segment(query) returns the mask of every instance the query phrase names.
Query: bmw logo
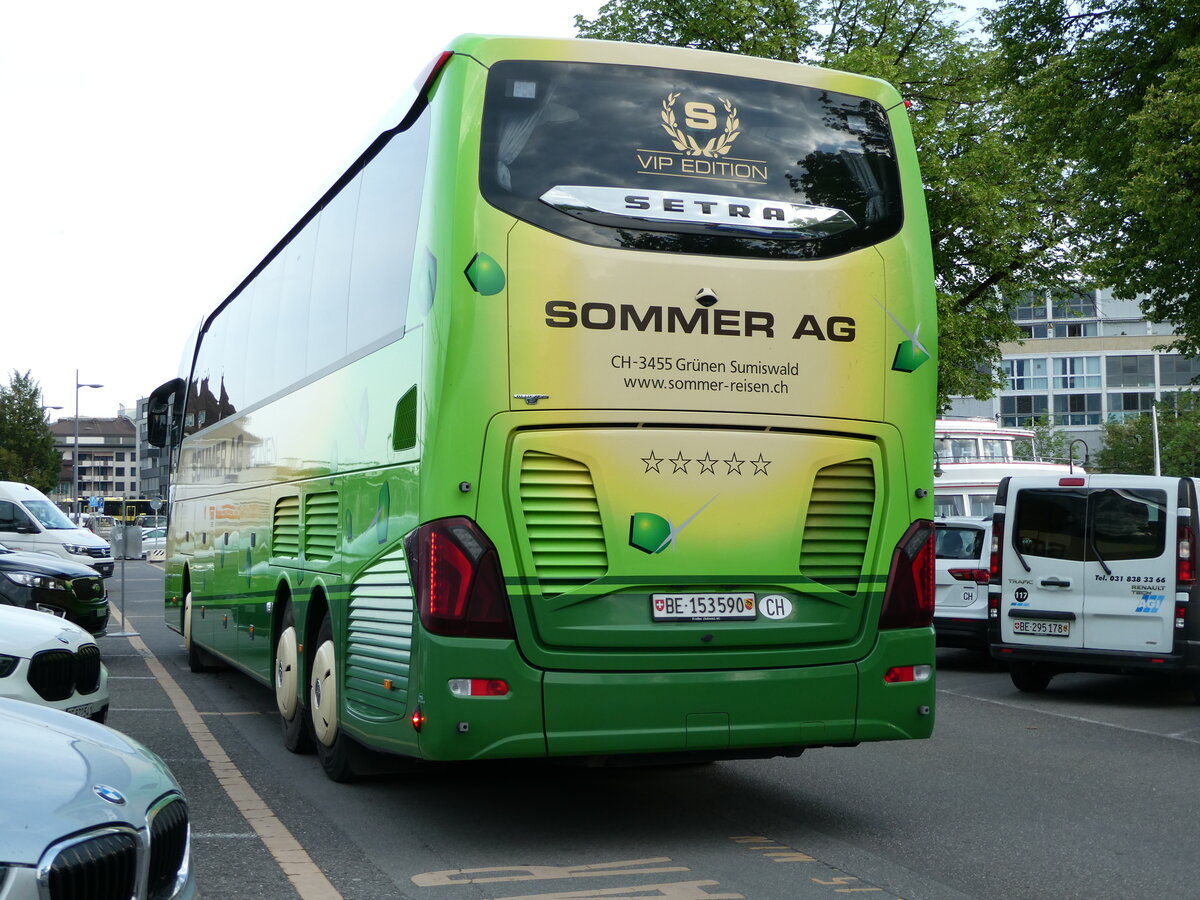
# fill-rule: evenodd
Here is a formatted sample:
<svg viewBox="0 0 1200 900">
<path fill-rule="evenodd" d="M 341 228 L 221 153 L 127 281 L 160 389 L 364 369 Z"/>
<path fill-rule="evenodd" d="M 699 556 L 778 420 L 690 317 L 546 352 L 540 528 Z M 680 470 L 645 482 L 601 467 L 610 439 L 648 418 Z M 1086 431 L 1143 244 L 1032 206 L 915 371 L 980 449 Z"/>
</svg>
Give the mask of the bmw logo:
<svg viewBox="0 0 1200 900">
<path fill-rule="evenodd" d="M 102 799 L 115 805 L 125 805 L 126 800 L 123 794 L 114 788 L 106 785 L 97 784 L 93 786 L 93 791 Z"/>
</svg>

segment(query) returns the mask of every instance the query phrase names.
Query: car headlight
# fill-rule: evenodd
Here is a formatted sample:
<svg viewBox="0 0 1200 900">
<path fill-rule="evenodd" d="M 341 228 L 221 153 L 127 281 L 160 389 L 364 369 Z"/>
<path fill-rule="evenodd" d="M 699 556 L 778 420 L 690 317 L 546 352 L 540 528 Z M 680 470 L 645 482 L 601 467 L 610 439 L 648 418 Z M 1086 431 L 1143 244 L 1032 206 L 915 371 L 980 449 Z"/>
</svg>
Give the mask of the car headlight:
<svg viewBox="0 0 1200 900">
<path fill-rule="evenodd" d="M 83 545 L 64 543 L 63 546 L 69 553 L 86 556 L 90 555 L 90 548 Z"/>
<path fill-rule="evenodd" d="M 69 591 L 70 587 L 64 580 L 50 576 L 28 572 L 7 572 L 4 573 L 9 580 L 29 588 L 63 591 Z"/>
<path fill-rule="evenodd" d="M 21 658 L 15 656 L 0 654 L 0 678 L 8 677 L 16 668 Z"/>
</svg>

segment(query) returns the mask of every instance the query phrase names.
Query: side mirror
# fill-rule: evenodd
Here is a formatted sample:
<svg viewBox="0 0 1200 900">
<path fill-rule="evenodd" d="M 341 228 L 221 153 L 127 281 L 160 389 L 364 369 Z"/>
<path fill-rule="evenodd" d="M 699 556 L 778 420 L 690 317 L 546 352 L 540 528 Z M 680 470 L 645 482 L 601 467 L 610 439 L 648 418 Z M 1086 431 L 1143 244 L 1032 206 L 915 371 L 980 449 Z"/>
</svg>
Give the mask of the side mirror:
<svg viewBox="0 0 1200 900">
<path fill-rule="evenodd" d="M 153 446 L 161 448 L 170 444 L 174 445 L 179 442 L 182 419 L 185 383 L 183 379 L 175 378 L 154 389 L 149 398 L 147 412 L 147 440 Z"/>
</svg>

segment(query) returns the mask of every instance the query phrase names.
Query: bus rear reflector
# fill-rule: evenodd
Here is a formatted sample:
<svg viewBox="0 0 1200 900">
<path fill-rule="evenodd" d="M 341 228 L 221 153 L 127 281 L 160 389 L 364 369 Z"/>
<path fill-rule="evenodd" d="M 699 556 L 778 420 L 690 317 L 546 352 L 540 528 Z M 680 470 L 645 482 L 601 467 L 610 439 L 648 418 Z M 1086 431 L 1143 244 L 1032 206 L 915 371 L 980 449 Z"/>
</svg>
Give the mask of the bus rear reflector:
<svg viewBox="0 0 1200 900">
<path fill-rule="evenodd" d="M 426 523 L 405 536 L 405 547 L 413 580 L 421 624 L 432 634 L 461 637 L 516 638 L 510 608 L 495 547 L 475 522 L 465 517 L 455 517 Z"/>
<path fill-rule="evenodd" d="M 898 544 L 893 554 L 879 625 L 880 629 L 928 627 L 932 623 L 935 587 L 934 544 L 934 524 L 928 520 L 917 520 L 909 528 Z"/>
</svg>

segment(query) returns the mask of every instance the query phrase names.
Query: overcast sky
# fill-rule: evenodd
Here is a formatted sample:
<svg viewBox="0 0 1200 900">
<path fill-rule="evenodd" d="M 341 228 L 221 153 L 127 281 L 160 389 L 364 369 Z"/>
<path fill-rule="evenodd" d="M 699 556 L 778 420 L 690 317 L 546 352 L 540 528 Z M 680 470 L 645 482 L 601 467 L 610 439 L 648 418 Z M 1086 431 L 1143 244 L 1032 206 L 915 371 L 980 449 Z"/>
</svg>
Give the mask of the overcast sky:
<svg viewBox="0 0 1200 900">
<path fill-rule="evenodd" d="M 0 17 L 0 385 L 27 369 L 41 383 L 51 419 L 75 415 L 75 369 L 82 383 L 103 383 L 104 388 L 79 390 L 80 415 L 111 417 L 175 375 L 186 339 L 195 323 L 224 297 L 340 173 L 422 68 L 456 35 L 465 32 L 573 37 L 575 13 L 593 17 L 602 0 L 430 0 L 343 0 L 319 3 L 302 0 L 212 0 L 206 3 L 71 0 L 4 3 Z"/>
<path fill-rule="evenodd" d="M 176 374 L 184 343 L 194 325 L 232 289 L 340 173 L 418 73 L 456 34 L 467 32 L 573 37 L 575 13 L 593 18 L 604 0 L 338 0 L 211 0 L 203 5 L 157 0 L 29 0 L 0 6 L 0 385 L 16 370 L 39 380 L 51 419 L 75 415 L 75 381 L 105 385 L 78 391 L 83 416 L 113 416 Z"/>
</svg>

